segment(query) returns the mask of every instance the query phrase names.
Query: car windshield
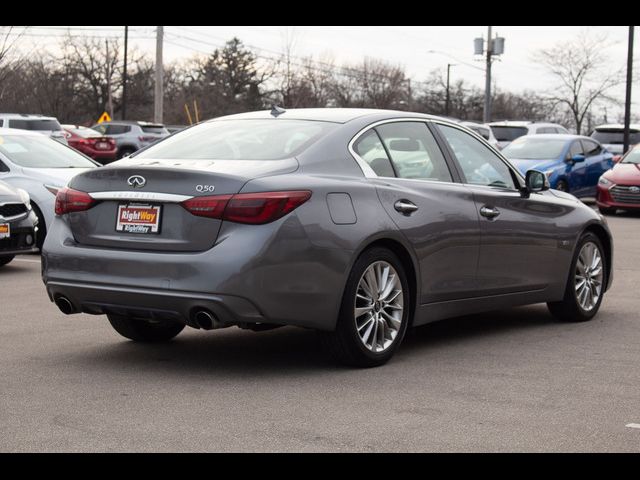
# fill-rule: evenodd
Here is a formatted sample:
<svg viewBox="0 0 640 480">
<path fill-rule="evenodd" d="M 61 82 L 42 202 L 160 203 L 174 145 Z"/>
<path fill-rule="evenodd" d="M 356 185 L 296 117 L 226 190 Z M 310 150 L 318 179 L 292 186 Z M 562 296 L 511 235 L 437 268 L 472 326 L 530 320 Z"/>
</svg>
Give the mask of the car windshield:
<svg viewBox="0 0 640 480">
<path fill-rule="evenodd" d="M 10 161 L 21 167 L 32 168 L 89 168 L 97 166 L 88 159 L 74 150 L 58 142 L 40 134 L 34 135 L 0 135 L 0 153 L 7 157 Z"/>
<path fill-rule="evenodd" d="M 602 144 L 617 144 L 622 145 L 624 142 L 624 134 L 623 130 L 619 129 L 611 129 L 609 130 L 606 129 L 602 130 L 597 130 L 592 133 L 591 137 L 598 141 Z M 640 143 L 640 132 L 636 131 L 630 131 L 630 144 Z"/>
<path fill-rule="evenodd" d="M 22 130 L 45 131 L 58 131 L 62 129 L 58 121 L 49 119 L 10 119 L 9 124 L 10 128 L 22 129 Z"/>
<path fill-rule="evenodd" d="M 640 164 L 640 149 L 636 148 L 632 150 L 622 159 L 621 163 L 627 163 L 636 164 L 636 165 Z"/>
<path fill-rule="evenodd" d="M 275 119 L 257 120 L 224 120 L 207 122 L 178 133 L 140 152 L 137 158 L 203 160 L 276 160 L 292 157 L 300 153 L 328 132 L 336 128 L 337 124 L 327 122 Z"/>
<path fill-rule="evenodd" d="M 552 159 L 559 158 L 568 141 L 561 139 L 540 138 L 535 136 L 526 136 L 515 140 L 502 150 L 503 155 L 510 159 L 537 160 Z"/>
<path fill-rule="evenodd" d="M 500 126 L 491 126 L 491 129 L 495 137 L 499 141 L 512 141 L 518 138 L 527 134 L 528 130 L 526 127 Z"/>
</svg>

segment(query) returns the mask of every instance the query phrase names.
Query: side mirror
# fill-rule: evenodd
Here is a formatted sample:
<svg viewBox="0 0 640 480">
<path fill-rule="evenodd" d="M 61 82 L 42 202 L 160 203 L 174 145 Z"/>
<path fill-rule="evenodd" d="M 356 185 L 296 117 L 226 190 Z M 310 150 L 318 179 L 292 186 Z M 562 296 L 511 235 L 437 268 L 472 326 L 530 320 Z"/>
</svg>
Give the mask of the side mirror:
<svg viewBox="0 0 640 480">
<path fill-rule="evenodd" d="M 547 190 L 551 187 L 545 174 L 537 170 L 528 170 L 526 173 L 525 182 L 527 191 L 531 193 L 536 192 Z"/>
<path fill-rule="evenodd" d="M 586 158 L 584 155 L 580 154 L 576 154 L 571 158 L 572 162 L 577 163 L 584 162 Z"/>
</svg>

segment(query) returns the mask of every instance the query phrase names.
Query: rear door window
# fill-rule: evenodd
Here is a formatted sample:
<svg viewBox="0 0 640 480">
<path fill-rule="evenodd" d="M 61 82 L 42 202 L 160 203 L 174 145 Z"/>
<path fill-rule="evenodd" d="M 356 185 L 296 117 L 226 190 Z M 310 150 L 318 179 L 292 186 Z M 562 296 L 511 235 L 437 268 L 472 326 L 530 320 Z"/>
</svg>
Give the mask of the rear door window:
<svg viewBox="0 0 640 480">
<path fill-rule="evenodd" d="M 376 128 L 389 154 L 398 177 L 402 178 L 419 179 L 451 182 L 452 178 L 443 155 L 426 124 L 421 122 L 395 122 L 381 125 Z"/>
</svg>

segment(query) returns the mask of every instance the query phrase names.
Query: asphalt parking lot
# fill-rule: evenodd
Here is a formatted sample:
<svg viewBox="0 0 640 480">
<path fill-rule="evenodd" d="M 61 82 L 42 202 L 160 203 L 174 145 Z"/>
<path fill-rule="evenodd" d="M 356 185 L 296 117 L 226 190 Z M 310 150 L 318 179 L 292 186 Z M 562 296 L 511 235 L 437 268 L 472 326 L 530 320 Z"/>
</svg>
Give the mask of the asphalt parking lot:
<svg viewBox="0 0 640 480">
<path fill-rule="evenodd" d="M 438 322 L 415 330 L 389 365 L 375 369 L 352 371 L 327 362 L 313 332 L 290 328 L 258 333 L 233 328 L 206 333 L 188 329 L 168 345 L 137 345 L 118 336 L 103 317 L 84 315 L 64 316 L 49 302 L 40 279 L 39 257 L 22 256 L 0 271 L 0 451 L 519 451 L 640 451 L 640 428 L 626 425 L 640 424 L 640 248 L 640 214 L 609 217 L 615 244 L 615 280 L 596 319 L 584 324 L 555 323 L 543 304 Z"/>
</svg>

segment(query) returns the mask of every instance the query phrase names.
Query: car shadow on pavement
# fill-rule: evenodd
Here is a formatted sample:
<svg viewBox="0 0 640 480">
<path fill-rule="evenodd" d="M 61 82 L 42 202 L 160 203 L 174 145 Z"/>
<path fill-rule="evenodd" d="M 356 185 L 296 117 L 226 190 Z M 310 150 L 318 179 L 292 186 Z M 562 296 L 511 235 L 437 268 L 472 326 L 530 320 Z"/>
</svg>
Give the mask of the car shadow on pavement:
<svg viewBox="0 0 640 480">
<path fill-rule="evenodd" d="M 168 344 L 140 344 L 117 338 L 112 342 L 74 353 L 72 358 L 85 368 L 135 369 L 150 374 L 157 372 L 183 374 L 195 373 L 234 377 L 241 375 L 248 377 L 264 376 L 279 377 L 311 372 L 344 371 L 350 369 L 336 365 L 327 358 L 315 332 L 291 327 L 286 327 L 264 332 L 243 331 L 232 327 L 224 330 L 205 332 L 187 331 Z M 472 340 L 482 349 L 482 338 L 490 339 L 531 328 L 552 328 L 557 324 L 543 306 L 533 306 L 468 316 L 445 320 L 412 329 L 398 352 L 405 360 L 422 355 L 431 348 L 457 344 Z"/>
</svg>

